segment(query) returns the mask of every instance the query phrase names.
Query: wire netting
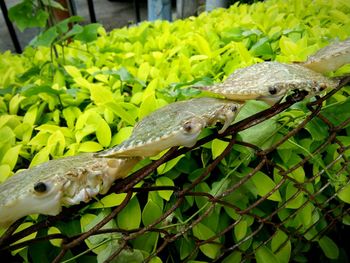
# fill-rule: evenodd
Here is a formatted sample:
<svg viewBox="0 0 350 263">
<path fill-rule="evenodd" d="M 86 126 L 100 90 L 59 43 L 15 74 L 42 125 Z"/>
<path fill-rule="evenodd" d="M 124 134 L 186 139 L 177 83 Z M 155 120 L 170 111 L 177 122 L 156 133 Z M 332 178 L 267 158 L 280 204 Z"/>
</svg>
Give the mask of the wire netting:
<svg viewBox="0 0 350 263">
<path fill-rule="evenodd" d="M 219 262 L 250 262 L 271 252 L 282 257 L 286 251 L 291 251 L 290 260 L 301 261 L 309 256 L 311 252 L 320 253 L 319 247 L 326 246 L 330 250 L 326 256 L 332 258 L 332 244 L 336 244 L 344 254 L 349 220 L 349 175 L 350 140 L 347 139 L 350 125 L 350 116 L 345 110 L 348 103 L 348 88 L 345 84 L 350 81 L 348 77 L 343 79 L 337 88 L 321 97 L 317 97 L 303 104 L 305 95 L 302 91 L 288 96 L 285 101 L 237 122 L 222 134 L 214 133 L 199 140 L 193 148 L 172 148 L 160 158 L 151 162 L 125 179 L 117 181 L 109 193 L 127 193 L 119 206 L 114 207 L 96 224 L 88 230 L 78 234 L 69 235 L 61 233 L 46 234 L 45 229 L 81 215 L 81 211 L 88 209 L 90 204 L 83 204 L 64 209 L 60 215 L 46 218 L 30 227 L 14 233 L 22 221 L 17 222 L 0 238 L 2 253 L 53 240 L 63 241 L 53 257 L 53 262 L 60 262 L 65 258 L 90 253 L 84 242 L 94 237 L 110 235 L 116 245 L 104 260 L 106 262 L 118 262 L 118 257 L 127 251 L 132 254 L 133 248 L 140 247 L 142 242 L 147 246 L 147 240 L 153 240 L 151 252 L 145 256 L 144 262 L 150 262 L 156 255 L 164 262 L 174 262 L 196 260 Z M 155 213 L 152 220 L 143 219 L 139 227 L 132 229 L 117 227 L 106 227 L 111 220 L 117 218 L 135 197 L 144 211 L 151 194 L 172 193 L 168 201 L 159 205 L 161 213 Z M 269 144 L 256 144 L 246 141 L 238 133 L 277 117 L 283 127 Z M 180 156 L 198 160 L 203 166 L 194 173 L 190 173 L 193 167 L 184 168 L 186 162 L 178 163 L 172 170 L 180 170 L 174 180 L 175 185 L 155 185 L 157 168 Z M 218 139 L 226 146 L 214 159 L 207 148 L 198 148 Z M 26 237 L 35 232 L 41 233 L 34 238 L 18 242 L 22 238 Z M 289 112 L 302 113 L 297 117 Z M 344 96 L 343 100 L 339 103 L 339 96 Z"/>
</svg>

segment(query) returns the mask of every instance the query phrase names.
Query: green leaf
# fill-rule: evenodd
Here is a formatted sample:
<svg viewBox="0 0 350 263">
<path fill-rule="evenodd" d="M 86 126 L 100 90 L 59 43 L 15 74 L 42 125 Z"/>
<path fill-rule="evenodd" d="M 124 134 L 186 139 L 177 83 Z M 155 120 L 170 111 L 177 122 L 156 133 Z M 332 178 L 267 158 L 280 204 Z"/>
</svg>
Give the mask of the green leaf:
<svg viewBox="0 0 350 263">
<path fill-rule="evenodd" d="M 306 124 L 305 128 L 311 135 L 314 141 L 322 141 L 328 137 L 328 129 L 324 122 L 317 118 L 314 118 Z"/>
<path fill-rule="evenodd" d="M 92 204 L 90 207 L 91 208 L 97 209 L 98 208 L 105 208 L 114 207 L 120 205 L 124 200 L 126 196 L 126 194 L 124 193 L 117 194 L 113 193 L 104 197 L 100 200 Z"/>
<path fill-rule="evenodd" d="M 206 240 L 210 238 L 216 234 L 210 229 L 210 228 L 205 225 L 201 223 L 199 223 L 193 227 L 193 235 L 196 237 L 200 240 Z M 214 259 L 219 255 L 220 251 L 220 245 L 216 244 L 205 244 L 200 246 L 200 250 L 201 250 L 203 254 L 212 259 Z M 218 239 L 214 240 L 218 242 Z"/>
<path fill-rule="evenodd" d="M 91 141 L 87 141 L 89 142 L 83 142 L 79 144 L 79 148 L 78 149 L 79 152 L 95 152 L 103 150 L 103 147 L 99 143 Z"/>
<path fill-rule="evenodd" d="M 103 105 L 108 102 L 112 102 L 113 100 L 113 94 L 109 88 L 105 86 L 97 85 L 90 85 L 89 89 L 91 94 L 91 98 L 93 102 L 97 105 Z"/>
<path fill-rule="evenodd" d="M 274 139 L 277 135 L 277 133 L 279 126 L 277 122 L 275 117 L 273 117 L 257 125 L 251 127 L 243 131 L 239 132 L 239 134 L 244 142 L 250 143 L 265 149 L 271 146 L 274 141 Z M 256 113 L 266 109 L 268 107 L 265 102 L 257 101 L 252 101 L 247 102 L 242 108 L 239 113 L 236 119 L 238 121 L 251 116 Z"/>
<path fill-rule="evenodd" d="M 55 234 L 60 234 L 61 232 L 58 228 L 54 227 L 50 227 L 48 230 L 48 234 L 47 232 L 48 235 Z M 50 239 L 50 242 L 53 246 L 60 247 L 62 242 L 61 239 Z"/>
<path fill-rule="evenodd" d="M 77 67 L 71 65 L 68 65 L 64 66 L 65 71 L 73 78 L 77 78 L 82 77 L 82 75 L 80 71 Z"/>
<path fill-rule="evenodd" d="M 274 254 L 275 254 L 279 261 L 279 263 L 288 263 L 290 260 L 292 245 L 291 247 L 291 242 L 286 234 L 281 230 L 277 230 L 271 241 L 271 249 Z"/>
<path fill-rule="evenodd" d="M 241 220 L 234 228 L 234 234 L 237 240 L 238 241 L 242 240 L 246 235 L 248 229 L 248 225 L 246 221 L 245 220 Z"/>
<path fill-rule="evenodd" d="M 150 261 L 148 262 L 153 263 L 162 263 L 163 261 L 158 257 L 152 257 Z"/>
<path fill-rule="evenodd" d="M 189 239 L 185 239 L 181 238 L 178 242 L 180 243 L 179 248 L 180 246 L 180 259 L 183 261 L 195 248 L 195 244 L 193 240 Z"/>
<path fill-rule="evenodd" d="M 333 240 L 326 236 L 322 236 L 318 241 L 318 242 L 320 246 L 327 258 L 335 260 L 336 259 L 338 259 L 339 255 L 339 249 L 337 245 Z"/>
<path fill-rule="evenodd" d="M 7 164 L 10 166 L 11 170 L 13 170 L 17 162 L 19 153 L 21 148 L 22 148 L 22 145 L 18 145 L 11 148 L 6 152 L 1 161 L 1 164 Z"/>
<path fill-rule="evenodd" d="M 278 258 L 274 255 L 270 249 L 263 245 L 264 246 L 260 246 L 255 252 L 255 258 L 257 263 L 279 263 L 279 262 Z"/>
<path fill-rule="evenodd" d="M 29 124 L 25 122 L 19 125 L 13 130 L 16 135 L 17 138 L 23 142 L 29 142 L 30 138 L 31 138 L 33 129 L 32 125 Z"/>
<path fill-rule="evenodd" d="M 303 168 L 304 167 L 298 167 L 297 169 L 293 170 L 290 174 L 290 176 L 294 178 L 297 182 L 302 183 L 304 182 L 305 178 L 305 172 Z"/>
<path fill-rule="evenodd" d="M 41 33 L 37 36 L 32 39 L 29 44 L 30 45 L 34 47 L 38 47 L 42 46 L 46 47 L 50 47 L 58 37 L 59 35 L 55 27 L 52 27 L 47 30 Z"/>
<path fill-rule="evenodd" d="M 134 125 L 136 121 L 135 120 L 136 116 L 131 115 L 131 114 L 124 109 L 120 104 L 121 103 L 109 102 L 104 105 L 109 109 L 116 115 L 122 119 L 124 121 L 130 125 Z"/>
<path fill-rule="evenodd" d="M 48 147 L 44 147 L 34 156 L 30 164 L 30 167 L 32 167 L 41 163 L 43 163 L 49 160 L 49 156 L 50 152 Z"/>
<path fill-rule="evenodd" d="M 68 32 L 64 34 L 60 40 L 63 40 L 68 39 L 75 36 L 80 33 L 83 32 L 83 27 L 81 25 L 77 24 L 75 24 Z"/>
<path fill-rule="evenodd" d="M 173 169 L 177 164 L 184 156 L 185 155 L 181 155 L 177 157 L 159 166 L 157 169 L 158 174 L 163 174 Z"/>
<path fill-rule="evenodd" d="M 254 56 L 258 56 L 261 57 L 266 60 L 269 59 L 273 58 L 273 51 L 270 44 L 269 39 L 266 37 L 260 39 L 251 47 L 250 51 L 252 52 Z"/>
<path fill-rule="evenodd" d="M 229 29 L 222 32 L 222 37 L 227 41 L 240 41 L 244 38 L 243 34 L 244 30 L 243 28 L 235 27 L 231 27 L 233 28 L 229 28 Z"/>
<path fill-rule="evenodd" d="M 311 202 L 306 205 L 301 209 L 299 211 L 297 215 L 297 218 L 300 218 L 303 223 L 304 228 L 305 227 L 309 226 L 312 222 L 313 216 L 312 218 L 312 213 L 314 210 L 315 209 Z"/>
<path fill-rule="evenodd" d="M 144 262 L 144 256 L 141 250 L 135 249 L 124 249 L 110 262 L 127 263 L 131 262 L 136 263 L 140 263 Z M 107 244 L 106 248 L 102 251 L 97 254 L 97 263 L 99 263 L 106 262 L 109 257 L 118 250 L 120 246 L 118 242 L 118 240 L 115 240 L 111 239 Z"/>
<path fill-rule="evenodd" d="M 70 28 L 70 24 L 72 23 L 79 22 L 84 20 L 84 18 L 79 16 L 70 16 L 70 17 L 59 22 L 55 25 L 54 26 L 59 34 L 62 36 L 63 36 L 68 32 Z"/>
<path fill-rule="evenodd" d="M 129 138 L 132 132 L 133 128 L 133 127 L 128 126 L 130 127 L 124 127 L 119 130 L 113 137 L 112 139 L 111 146 L 117 145 L 119 144 L 128 138 Z"/>
<path fill-rule="evenodd" d="M 263 196 L 264 196 L 272 191 L 274 191 L 267 199 L 274 201 L 280 202 L 282 199 L 278 189 L 273 190 L 273 188 L 277 186 L 276 185 L 274 181 L 269 177 L 260 171 L 259 171 L 251 178 L 257 190 L 258 195 Z"/>
<path fill-rule="evenodd" d="M 25 96 L 31 96 L 36 95 L 41 93 L 45 93 L 55 95 L 62 94 L 65 92 L 62 90 L 57 90 L 50 87 L 52 86 L 46 85 L 41 85 L 39 86 L 34 84 L 30 84 L 26 86 L 24 86 L 21 90 L 21 94 Z"/>
<path fill-rule="evenodd" d="M 150 199 L 149 199 L 142 212 L 142 221 L 145 226 L 147 226 L 151 224 L 155 221 L 162 215 L 162 211 L 161 207 L 153 201 Z"/>
<path fill-rule="evenodd" d="M 0 183 L 4 182 L 11 174 L 11 170 L 12 170 L 10 166 L 11 165 L 5 164 L 1 164 L 0 167 Z"/>
<path fill-rule="evenodd" d="M 292 184 L 294 183 L 290 183 L 287 185 L 286 194 L 286 201 L 287 203 L 286 208 L 296 209 L 298 208 L 304 203 L 305 199 L 303 194 L 302 191 L 297 188 Z"/>
<path fill-rule="evenodd" d="M 223 263 L 240 263 L 242 258 L 242 256 L 241 252 L 237 251 L 235 251 L 233 252 L 226 257 L 225 258 L 222 262 Z"/>
<path fill-rule="evenodd" d="M 337 194 L 339 198 L 340 199 L 345 202 L 349 204 L 350 204 L 350 183 L 349 183 L 343 187 Z"/>
<path fill-rule="evenodd" d="M 77 40 L 81 41 L 84 43 L 88 43 L 93 41 L 97 39 L 98 32 L 97 34 L 97 29 L 103 25 L 97 23 L 93 23 L 85 26 L 83 28 L 82 32 L 79 33 L 74 36 L 74 39 Z"/>
<path fill-rule="evenodd" d="M 156 186 L 174 186 L 174 181 L 169 178 L 164 176 L 162 177 L 157 178 L 156 182 Z M 164 200 L 169 201 L 171 196 L 173 193 L 173 191 L 169 190 L 166 190 L 162 191 L 158 191 L 159 196 L 164 199 Z"/>
<path fill-rule="evenodd" d="M 212 142 L 211 151 L 212 149 L 212 155 L 213 159 L 217 158 L 225 149 L 229 143 L 218 139 L 214 139 Z"/>
<path fill-rule="evenodd" d="M 96 129 L 96 136 L 98 141 L 102 146 L 107 147 L 110 145 L 111 141 L 111 130 L 109 126 L 105 120 L 101 118 Z"/>
<path fill-rule="evenodd" d="M 15 242 L 12 244 L 15 244 L 30 240 L 35 238 L 37 234 L 37 232 L 34 232 Z M 34 224 L 31 222 L 24 222 L 18 227 L 14 233 L 16 233 L 21 231 L 32 226 Z M 14 255 L 15 255 L 22 250 L 26 248 L 23 247 L 17 250 L 11 251 L 11 254 Z"/>
<path fill-rule="evenodd" d="M 117 218 L 118 226 L 123 229 L 129 230 L 133 229 L 137 229 L 140 225 L 141 221 L 141 209 L 138 201 L 136 197 L 133 197 L 129 202 L 125 208 L 119 213 Z"/>
<path fill-rule="evenodd" d="M 37 8 L 34 5 L 31 0 L 24 0 L 23 2 L 16 5 L 12 7 L 8 10 L 8 15 L 11 21 L 15 23 L 20 30 L 21 31 L 22 31 L 27 28 L 34 27 L 45 27 L 46 23 L 47 20 L 49 16 L 48 12 L 44 11 L 43 9 Z"/>
</svg>

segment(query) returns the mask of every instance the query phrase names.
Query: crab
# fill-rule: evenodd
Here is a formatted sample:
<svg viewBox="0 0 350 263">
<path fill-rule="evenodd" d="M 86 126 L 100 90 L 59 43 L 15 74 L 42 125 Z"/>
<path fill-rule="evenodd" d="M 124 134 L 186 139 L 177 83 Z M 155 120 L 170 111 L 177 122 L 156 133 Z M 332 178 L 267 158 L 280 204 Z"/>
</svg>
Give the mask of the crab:
<svg viewBox="0 0 350 263">
<path fill-rule="evenodd" d="M 323 73 L 330 72 L 335 70 L 346 64 L 350 63 L 350 38 L 349 38 L 341 42 L 336 42 L 321 49 L 313 55 L 308 58 L 306 62 L 302 63 L 303 66 L 318 72 Z"/>
<path fill-rule="evenodd" d="M 214 125 L 218 122 L 225 123 L 218 133 L 224 132 L 234 119 L 242 104 L 232 101 L 214 98 L 203 98 L 205 97 L 172 103 L 152 113 L 141 120 L 134 128 L 130 138 L 113 148 L 97 153 L 95 157 L 128 157 L 133 156 L 148 157 L 156 155 L 166 149 L 176 146 L 192 147 L 196 142 L 198 136 L 204 127 Z"/>
<path fill-rule="evenodd" d="M 61 210 L 63 206 L 68 206 L 77 204 L 81 202 L 88 202 L 93 197 L 100 193 L 105 194 L 116 179 L 125 177 L 132 168 L 140 159 L 138 158 L 126 158 L 122 159 L 110 158 L 95 158 L 92 153 L 81 154 L 81 155 L 63 158 L 49 161 L 15 174 L 6 181 L 0 185 L 0 227 L 6 227 L 21 217 L 32 214 L 57 215 Z"/>
<path fill-rule="evenodd" d="M 219 83 L 215 85 L 202 87 L 197 87 L 198 89 L 205 90 L 222 95 L 226 98 L 239 101 L 243 101 L 251 99 L 255 99 L 262 100 L 272 105 L 277 102 L 288 92 L 292 90 L 303 90 L 307 91 L 309 95 L 314 95 L 327 88 L 337 86 L 338 80 L 328 78 L 319 73 L 298 64 L 288 64 L 276 62 L 263 62 L 241 69 L 237 70 L 226 79 L 223 83 Z"/>
</svg>

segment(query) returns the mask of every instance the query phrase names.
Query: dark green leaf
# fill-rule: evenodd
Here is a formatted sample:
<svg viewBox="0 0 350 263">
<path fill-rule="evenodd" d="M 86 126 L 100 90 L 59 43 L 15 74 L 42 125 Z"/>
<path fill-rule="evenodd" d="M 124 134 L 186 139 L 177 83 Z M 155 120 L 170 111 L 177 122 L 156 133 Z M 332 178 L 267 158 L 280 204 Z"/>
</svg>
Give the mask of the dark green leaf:
<svg viewBox="0 0 350 263">
<path fill-rule="evenodd" d="M 21 91 L 21 94 L 25 96 L 31 96 L 36 95 L 41 93 L 45 93 L 54 95 L 63 94 L 64 92 L 64 91 L 51 88 L 51 86 L 47 85 L 43 85 L 39 86 L 34 84 L 30 84 L 28 85 L 23 87 Z"/>
<path fill-rule="evenodd" d="M 258 263 L 279 263 L 279 262 L 278 258 L 274 255 L 270 249 L 265 246 L 261 246 L 255 251 L 256 261 Z"/>
<path fill-rule="evenodd" d="M 39 35 L 34 38 L 29 44 L 30 45 L 34 47 L 44 46 L 46 47 L 50 47 L 54 42 L 58 36 L 59 35 L 55 27 L 51 27 L 51 28 L 43 32 Z"/>
<path fill-rule="evenodd" d="M 16 24 L 18 28 L 22 31 L 27 28 L 34 27 L 45 27 L 47 19 L 48 19 L 49 15 L 47 12 L 39 8 L 35 7 L 35 6 L 32 1 L 28 0 L 24 0 L 23 2 L 18 4 L 14 6 L 9 9 L 8 13 L 10 20 Z"/>
<path fill-rule="evenodd" d="M 326 236 L 323 236 L 318 242 L 320 246 L 327 258 L 336 260 L 339 256 L 339 249 L 337 245 L 333 240 Z"/>
<path fill-rule="evenodd" d="M 318 118 L 315 118 L 310 121 L 309 121 L 305 127 L 306 130 L 311 134 L 312 138 L 316 141 L 322 141 L 326 138 L 328 137 L 328 132 L 327 125 L 322 121 Z"/>
<path fill-rule="evenodd" d="M 259 39 L 251 48 L 250 50 L 253 54 L 255 56 L 261 57 L 266 60 L 269 59 L 273 58 L 274 54 L 272 49 L 268 38 L 266 37 Z"/>
<path fill-rule="evenodd" d="M 235 251 L 233 252 L 226 257 L 225 258 L 222 262 L 223 263 L 239 263 L 241 262 L 241 258 L 242 258 L 241 252 L 237 251 Z"/>
<path fill-rule="evenodd" d="M 96 23 L 92 23 L 94 24 L 91 24 L 84 26 L 80 32 L 76 33 L 75 37 L 73 38 L 76 40 L 82 41 L 84 43 L 88 43 L 93 41 L 97 39 L 97 34 L 98 36 L 97 30 L 103 25 Z"/>
<path fill-rule="evenodd" d="M 18 80 L 18 81 L 23 82 L 27 81 L 28 80 L 33 77 L 37 76 L 40 72 L 41 68 L 39 66 L 35 65 L 33 66 L 23 73 L 17 76 Z"/>
<path fill-rule="evenodd" d="M 72 29 L 67 32 L 64 37 L 64 39 L 67 39 L 71 37 L 75 36 L 80 33 L 83 32 L 83 27 L 78 24 L 75 24 L 72 28 Z"/>
<path fill-rule="evenodd" d="M 54 27 L 55 27 L 57 31 L 60 35 L 64 34 L 68 32 L 70 27 L 70 24 L 78 22 L 83 21 L 83 17 L 77 16 L 72 16 L 68 18 L 63 20 L 55 25 Z"/>
</svg>

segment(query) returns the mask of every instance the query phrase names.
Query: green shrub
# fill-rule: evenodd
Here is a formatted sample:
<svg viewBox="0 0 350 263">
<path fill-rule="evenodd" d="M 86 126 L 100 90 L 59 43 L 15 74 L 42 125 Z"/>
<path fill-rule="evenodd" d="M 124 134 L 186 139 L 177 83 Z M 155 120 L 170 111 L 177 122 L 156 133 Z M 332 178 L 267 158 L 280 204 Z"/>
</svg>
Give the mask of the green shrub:
<svg viewBox="0 0 350 263">
<path fill-rule="evenodd" d="M 228 10 L 220 9 L 191 18 L 170 23 L 165 21 L 145 22 L 133 27 L 114 30 L 108 33 L 101 27 L 97 29 L 98 38 L 92 42 L 77 40 L 63 46 L 64 39 L 56 45 L 58 56 L 53 56 L 50 42 L 47 47 L 27 47 L 22 55 L 16 55 L 6 52 L 0 55 L 0 139 L 0 181 L 6 180 L 14 171 L 62 156 L 76 155 L 81 152 L 93 152 L 114 146 L 127 138 L 136 122 L 151 112 L 169 103 L 199 95 L 197 91 L 185 88 L 191 85 L 208 84 L 221 81 L 234 70 L 265 60 L 275 60 L 283 62 L 303 61 L 311 54 L 336 39 L 342 40 L 350 36 L 350 5 L 347 1 L 297 0 L 280 1 L 273 0 L 251 5 L 233 5 Z M 182 156 L 159 168 L 154 185 L 173 185 L 175 181 L 185 184 L 191 182 L 212 158 L 219 156 L 227 144 L 219 139 L 205 145 L 199 152 Z M 307 117 L 305 103 L 241 133 L 239 138 L 265 149 Z M 109 227 L 117 226 L 131 229 L 150 223 L 175 201 L 172 192 L 150 192 L 146 204 L 141 205 L 136 197 Z M 255 158 L 254 154 L 238 145 L 220 165 L 220 173 L 216 175 L 216 179 L 201 183 L 196 190 L 217 194 L 251 171 Z M 275 154 L 275 160 L 286 169 L 310 154 L 328 135 L 328 130 L 322 127 L 323 123 L 313 119 L 306 127 L 304 137 L 295 136 L 279 147 Z M 218 210 L 205 221 L 193 228 L 193 234 L 199 241 L 211 237 L 226 225 L 228 220 L 240 220 L 234 229 L 233 238 L 236 242 L 252 232 L 254 217 L 246 216 L 242 218 L 232 210 Z M 297 245 L 286 239 L 286 233 L 279 230 L 269 243 L 255 250 L 257 262 L 288 262 L 292 251 Z M 248 186 L 229 199 L 242 207 L 248 207 L 252 198 L 263 196 L 279 183 L 281 179 L 277 173 L 271 178 L 262 172 L 256 174 Z M 324 112 L 335 124 L 349 117 L 347 93 L 340 93 L 328 102 Z M 159 237 L 159 233 L 152 233 L 132 241 L 135 253 L 131 255 L 126 251 L 122 256 L 138 260 L 153 251 Z M 79 224 L 74 232 L 85 231 L 106 214 L 109 209 L 101 209 L 97 202 L 84 212 L 80 220 L 76 220 L 70 225 Z M 120 234 L 108 234 L 100 238 L 88 239 L 86 245 L 98 254 L 98 260 L 102 262 L 116 247 L 105 239 L 118 239 Z M 311 226 L 318 215 L 313 204 L 309 203 L 295 220 L 288 223 L 287 228 L 296 229 L 301 232 Z M 278 207 L 278 203 L 292 196 L 297 190 L 291 182 L 287 184 L 268 198 L 274 208 Z M 206 205 L 204 198 L 197 197 L 187 200 L 187 206 L 174 216 L 186 223 L 186 210 L 191 206 L 197 207 L 199 214 Z M 326 167 L 337 155 L 336 149 L 328 148 L 325 157 L 312 160 L 314 172 Z M 328 258 L 337 258 L 337 246 L 328 236 L 317 240 Z M 199 258 L 214 259 L 221 252 L 218 244 L 207 244 L 200 247 Z M 173 247 L 182 261 L 190 254 L 194 242 L 184 239 Z M 240 113 L 239 120 L 265 108 L 266 104 L 252 102 Z M 326 173 L 336 190 L 350 180 L 345 173 L 335 178 L 331 169 Z M 278 216 L 282 219 L 290 211 L 299 207 L 306 197 L 302 195 L 292 201 Z M 293 172 L 294 179 L 302 183 L 306 180 L 306 171 L 301 167 Z M 243 244 L 241 252 L 255 247 L 258 241 L 254 239 Z M 104 205 L 116 206 L 118 202 L 107 196 Z M 239 261 L 242 253 L 235 251 L 229 257 Z M 342 74 L 350 71 L 350 66 L 345 66 L 335 73 Z M 321 185 L 309 185 L 309 191 L 316 192 Z M 349 203 L 348 194 L 338 196 L 342 201 Z M 63 227 L 49 230 L 66 233 Z M 134 219 L 130 221 L 125 218 L 128 213 L 132 214 Z M 345 136 L 339 139 L 347 143 L 349 139 Z M 276 250 L 283 242 L 287 244 L 280 250 Z M 316 227 L 309 236 L 319 233 Z M 25 253 L 33 254 L 31 246 Z M 297 255 L 302 258 L 306 248 Z M 223 238 L 217 238 L 219 244 L 224 242 Z M 337 111 L 344 113 L 340 120 Z M 343 133 L 349 136 L 347 127 Z M 102 247 L 95 248 L 102 241 Z"/>
</svg>

